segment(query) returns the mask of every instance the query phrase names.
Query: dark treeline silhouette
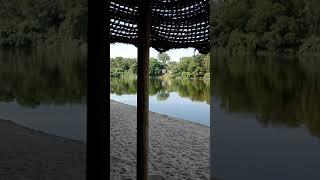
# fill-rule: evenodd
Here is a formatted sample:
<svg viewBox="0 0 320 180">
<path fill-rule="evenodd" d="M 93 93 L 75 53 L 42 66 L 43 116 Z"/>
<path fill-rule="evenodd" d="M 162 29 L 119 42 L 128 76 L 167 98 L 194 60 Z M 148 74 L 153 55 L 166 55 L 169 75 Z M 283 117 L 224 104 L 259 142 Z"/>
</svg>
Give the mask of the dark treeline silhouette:
<svg viewBox="0 0 320 180">
<path fill-rule="evenodd" d="M 212 82 L 213 91 L 214 98 L 218 99 L 220 104 L 227 112 L 234 113 L 251 113 L 256 114 L 257 118 L 263 126 L 273 125 L 274 126 L 281 126 L 298 127 L 304 124 L 309 129 L 312 135 L 320 137 L 320 70 L 320 62 L 316 59 L 287 59 L 283 57 L 276 58 L 274 57 L 261 57 L 257 58 L 248 56 L 249 57 L 224 57 L 214 58 L 212 71 L 214 75 Z"/>
<path fill-rule="evenodd" d="M 221 47 L 228 50 L 228 52 L 237 54 L 242 53 L 252 53 L 260 51 L 275 53 L 286 53 L 295 54 L 299 51 L 299 54 L 316 53 L 320 52 L 320 0 L 212 0 L 211 13 L 211 46 L 216 48 Z"/>
<path fill-rule="evenodd" d="M 21 105 L 33 107 L 42 104 L 53 104 L 76 103 L 85 103 L 86 91 L 86 57 L 85 52 L 73 49 L 56 50 L 46 50 L 48 51 L 34 52 L 22 52 L 0 51 L 0 101 L 5 102 L 11 102 L 16 101 Z"/>
<path fill-rule="evenodd" d="M 78 45 L 86 42 L 87 30 L 87 21 L 88 17 L 87 8 L 87 0 L 22 0 L 24 1 L 16 0 L 2 0 L 0 3 L 0 48 L 28 48 L 37 46 L 60 45 L 70 44 Z"/>
<path fill-rule="evenodd" d="M 304 124 L 314 136 L 320 137 L 320 62 L 316 59 L 306 59 L 275 57 L 258 57 L 250 56 L 224 57 L 212 57 L 213 69 L 210 70 L 214 75 L 211 80 L 214 98 L 219 102 L 222 108 L 231 113 L 254 113 L 263 126 L 281 126 L 298 127 Z M 11 102 L 15 101 L 24 106 L 35 107 L 40 104 L 85 103 L 86 89 L 86 60 L 85 53 L 76 49 L 72 50 L 60 49 L 35 52 L 22 52 L 0 51 L 0 102 Z M 174 92 L 193 101 L 198 101 L 210 103 L 210 80 L 201 80 L 179 79 L 170 78 L 166 79 L 150 78 L 150 95 L 156 96 L 158 100 L 165 100 L 170 97 L 170 93 Z M 111 78 L 111 92 L 119 95 L 128 94 L 136 94 L 136 78 Z"/>
<path fill-rule="evenodd" d="M 320 1 L 316 0 L 214 0 L 211 4 L 211 39 L 212 47 L 218 48 L 222 47 L 234 53 L 265 51 L 276 53 L 290 53 L 294 54 L 298 51 L 300 54 L 311 53 L 319 53 L 320 49 Z M 38 46 L 43 44 L 47 45 L 51 44 L 58 45 L 70 43 L 74 45 L 82 44 L 86 42 L 87 26 L 87 1 L 83 0 L 25 0 L 21 1 L 17 0 L 2 0 L 0 4 L 0 47 L 17 48 Z M 185 76 L 192 76 L 188 73 L 184 73 Z"/>
</svg>

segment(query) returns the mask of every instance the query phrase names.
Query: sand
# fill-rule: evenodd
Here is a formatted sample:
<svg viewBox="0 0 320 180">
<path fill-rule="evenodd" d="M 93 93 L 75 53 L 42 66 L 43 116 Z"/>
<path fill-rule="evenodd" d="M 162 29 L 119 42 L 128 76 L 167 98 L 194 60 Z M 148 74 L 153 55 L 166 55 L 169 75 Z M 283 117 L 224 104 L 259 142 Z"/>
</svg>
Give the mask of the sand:
<svg viewBox="0 0 320 180">
<path fill-rule="evenodd" d="M 85 144 L 79 141 L 75 141 L 47 134 L 20 126 L 10 121 L 0 120 L 0 180 L 85 180 Z"/>
<path fill-rule="evenodd" d="M 0 180 L 85 180 L 85 154 L 86 144 L 82 142 L 51 135 L 27 128 L 6 120 L 0 120 Z M 199 179 L 209 179 L 209 162 L 210 158 L 209 153 L 209 127 L 202 125 L 152 112 L 150 112 L 150 139 L 149 143 L 150 151 L 149 174 L 152 176 L 151 180 L 170 179 L 190 179 L 194 180 Z M 111 100 L 111 179 L 115 180 L 130 179 L 135 179 L 136 151 L 136 107 L 119 103 Z"/>
<path fill-rule="evenodd" d="M 149 175 L 159 175 L 167 179 L 209 179 L 210 172 L 210 157 L 209 153 L 210 135 L 210 128 L 206 126 L 156 113 L 150 111 L 150 127 L 149 131 L 150 137 L 149 143 L 150 151 L 149 155 L 150 159 L 149 166 Z M 111 171 L 114 177 L 123 177 L 121 178 L 114 178 L 117 179 L 123 179 L 133 177 L 135 174 L 136 152 L 136 107 L 123 104 L 111 100 L 111 159 Z"/>
</svg>

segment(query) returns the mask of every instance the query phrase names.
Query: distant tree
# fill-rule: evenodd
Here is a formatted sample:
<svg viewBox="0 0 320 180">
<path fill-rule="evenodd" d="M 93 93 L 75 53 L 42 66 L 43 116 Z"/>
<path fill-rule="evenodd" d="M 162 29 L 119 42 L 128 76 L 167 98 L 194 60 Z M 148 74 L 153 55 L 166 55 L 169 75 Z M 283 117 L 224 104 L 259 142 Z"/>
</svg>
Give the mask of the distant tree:
<svg viewBox="0 0 320 180">
<path fill-rule="evenodd" d="M 149 72 L 149 76 L 153 77 L 157 77 L 162 75 L 162 70 L 164 69 L 164 65 L 161 62 L 154 58 L 150 58 Z"/>
<path fill-rule="evenodd" d="M 193 56 L 187 57 L 182 57 L 179 62 L 168 62 L 165 64 L 159 60 L 155 58 L 150 58 L 149 71 L 149 77 L 157 77 L 162 76 L 165 74 L 170 75 L 167 77 L 178 78 L 203 78 L 206 74 L 206 78 L 210 76 L 208 75 L 210 68 L 210 59 L 208 54 L 206 55 L 202 54 L 198 54 Z M 119 57 L 111 58 L 110 63 L 111 68 L 110 71 L 110 77 L 122 77 L 124 76 L 129 77 L 134 77 L 137 72 L 137 63 L 136 59 L 127 58 Z"/>
<path fill-rule="evenodd" d="M 159 53 L 158 56 L 158 60 L 164 64 L 167 64 L 170 60 L 170 56 L 168 54 L 164 53 Z"/>
</svg>

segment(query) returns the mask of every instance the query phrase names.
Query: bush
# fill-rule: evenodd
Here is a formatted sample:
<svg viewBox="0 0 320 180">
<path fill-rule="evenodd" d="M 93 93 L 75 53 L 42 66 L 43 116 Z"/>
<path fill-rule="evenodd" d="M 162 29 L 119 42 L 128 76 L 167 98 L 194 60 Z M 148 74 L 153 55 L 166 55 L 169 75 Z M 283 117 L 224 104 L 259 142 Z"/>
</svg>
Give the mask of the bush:
<svg viewBox="0 0 320 180">
<path fill-rule="evenodd" d="M 252 33 L 247 34 L 239 31 L 238 30 L 234 30 L 230 35 L 229 41 L 227 47 L 228 51 L 232 54 L 241 54 L 252 53 L 256 51 L 256 35 Z"/>
<path fill-rule="evenodd" d="M 210 79 L 210 73 L 206 73 L 203 78 L 206 79 Z"/>
<path fill-rule="evenodd" d="M 181 74 L 181 78 L 185 78 L 185 79 L 193 77 L 191 76 L 193 75 L 189 72 L 182 72 Z"/>
<path fill-rule="evenodd" d="M 317 37 L 313 36 L 307 39 L 303 40 L 303 44 L 300 46 L 299 50 L 299 54 L 317 53 L 319 53 L 320 51 L 320 37 Z"/>
</svg>

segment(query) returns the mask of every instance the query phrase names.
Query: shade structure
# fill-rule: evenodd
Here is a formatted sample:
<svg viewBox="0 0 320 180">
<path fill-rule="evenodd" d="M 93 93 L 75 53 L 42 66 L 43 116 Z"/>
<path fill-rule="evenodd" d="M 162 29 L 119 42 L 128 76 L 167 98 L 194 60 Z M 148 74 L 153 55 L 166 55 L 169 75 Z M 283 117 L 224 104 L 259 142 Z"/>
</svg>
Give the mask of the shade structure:
<svg viewBox="0 0 320 180">
<path fill-rule="evenodd" d="M 109 5 L 110 20 L 108 26 L 110 27 L 109 38 L 110 43 L 114 43 L 118 42 L 132 44 L 138 48 L 138 79 L 137 84 L 138 86 L 137 97 L 137 171 L 136 178 L 140 180 L 148 180 L 148 149 L 149 135 L 148 131 L 149 127 L 149 90 L 148 86 L 149 80 L 149 48 L 152 47 L 161 52 L 171 49 L 182 48 L 187 48 L 191 47 L 196 49 L 201 53 L 208 53 L 210 49 L 209 28 L 209 19 L 210 9 L 209 0 L 111 0 Z"/>
<path fill-rule="evenodd" d="M 201 53 L 208 53 L 210 49 L 209 25 L 210 13 L 210 9 L 209 0 L 150 0 L 151 17 L 150 42 L 150 46 L 161 52 L 177 48 L 187 48 L 191 47 L 196 49 Z M 118 42 L 132 44 L 136 46 L 139 46 L 138 29 L 139 19 L 143 13 L 143 5 L 146 0 L 110 0 L 110 39 L 111 43 Z"/>
</svg>

